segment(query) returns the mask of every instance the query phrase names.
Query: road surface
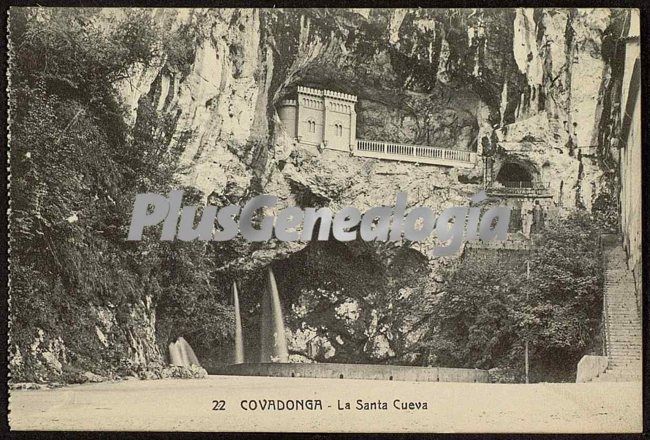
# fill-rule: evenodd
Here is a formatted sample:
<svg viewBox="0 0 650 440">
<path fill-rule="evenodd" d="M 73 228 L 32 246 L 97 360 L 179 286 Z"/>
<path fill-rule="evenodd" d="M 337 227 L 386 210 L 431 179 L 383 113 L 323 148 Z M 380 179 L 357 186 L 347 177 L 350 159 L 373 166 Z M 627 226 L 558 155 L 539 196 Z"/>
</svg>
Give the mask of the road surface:
<svg viewBox="0 0 650 440">
<path fill-rule="evenodd" d="M 639 432 L 642 428 L 641 383 L 531 384 L 431 383 L 340 379 L 280 378 L 229 376 L 210 376 L 205 379 L 180 380 L 172 379 L 145 381 L 134 380 L 77 385 L 54 389 L 11 391 L 9 416 L 11 429 L 58 430 L 252 431 L 369 432 Z M 287 405 L 298 405 L 297 400 L 313 407 L 319 399 L 322 409 L 286 410 Z M 264 399 L 274 401 L 275 409 L 260 410 Z"/>
</svg>

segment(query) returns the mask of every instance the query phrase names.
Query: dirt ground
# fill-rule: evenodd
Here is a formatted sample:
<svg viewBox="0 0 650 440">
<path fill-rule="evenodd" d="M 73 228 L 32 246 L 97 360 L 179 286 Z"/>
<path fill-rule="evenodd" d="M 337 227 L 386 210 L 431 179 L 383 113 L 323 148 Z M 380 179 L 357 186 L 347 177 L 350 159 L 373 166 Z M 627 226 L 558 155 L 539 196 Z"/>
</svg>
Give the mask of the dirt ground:
<svg viewBox="0 0 650 440">
<path fill-rule="evenodd" d="M 71 386 L 55 389 L 31 390 L 12 390 L 10 398 L 10 425 L 13 430 L 106 430 L 215 431 L 404 432 L 638 432 L 642 430 L 642 383 L 530 384 L 427 383 L 413 382 L 224 376 L 210 376 L 206 379 L 187 380 L 171 379 L 148 381 L 133 380 Z M 308 410 L 259 410 L 251 410 L 251 399 L 300 399 L 321 399 L 322 409 Z M 367 403 L 380 401 L 387 405 L 375 404 L 373 409 L 357 409 L 357 400 Z M 412 402 L 421 409 L 395 409 L 405 402 Z"/>
</svg>

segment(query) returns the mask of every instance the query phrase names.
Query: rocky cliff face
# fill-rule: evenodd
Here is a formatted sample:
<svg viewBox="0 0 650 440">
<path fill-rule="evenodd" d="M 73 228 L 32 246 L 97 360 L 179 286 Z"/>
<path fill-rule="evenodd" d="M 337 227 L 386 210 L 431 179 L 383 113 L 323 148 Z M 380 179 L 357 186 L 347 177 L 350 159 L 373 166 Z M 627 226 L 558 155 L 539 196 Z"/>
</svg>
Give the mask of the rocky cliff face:
<svg viewBox="0 0 650 440">
<path fill-rule="evenodd" d="M 141 113 L 155 111 L 168 134 L 167 151 L 177 159 L 176 186 L 197 189 L 203 201 L 219 205 L 238 203 L 262 192 L 280 196 L 282 205 L 342 207 L 351 204 L 361 209 L 392 204 L 397 191 L 408 191 L 410 205 L 426 205 L 439 212 L 450 206 L 462 206 L 482 187 L 482 163 L 471 170 L 353 158 L 340 152 L 307 148 L 288 138 L 278 123 L 275 104 L 293 93 L 297 84 L 358 95 L 357 137 L 429 145 L 482 152 L 481 139 L 495 131 L 500 147 L 496 168 L 509 160 L 522 161 L 538 169 L 541 181 L 550 182 L 554 204 L 562 209 L 591 208 L 603 185 L 598 150 L 604 94 L 611 79 L 604 41 L 618 22 L 618 12 L 606 9 L 428 10 L 419 9 L 323 10 L 196 9 L 150 11 L 160 23 L 166 23 L 166 37 L 161 36 L 159 58 L 147 65 L 133 65 L 129 76 L 114 87 L 126 109 L 125 120 L 130 130 L 136 130 Z M 408 360 L 409 347 L 417 342 L 418 312 L 396 316 L 395 311 L 421 285 L 434 297 L 441 281 L 438 268 L 448 263 L 424 256 L 430 244 L 386 250 L 380 246 L 352 244 L 343 248 L 272 242 L 264 244 L 233 243 L 234 250 L 220 269 L 223 274 L 243 280 L 248 338 L 254 338 L 258 300 L 254 288 L 260 268 L 271 263 L 278 270 L 294 360 L 349 360 L 365 356 L 368 361 Z M 300 278 L 306 258 L 316 258 L 333 266 L 371 260 L 388 275 L 373 295 L 330 281 L 338 272 L 308 271 L 313 283 L 283 282 Z M 147 362 L 147 353 L 155 353 L 155 337 L 153 316 L 143 320 L 146 330 L 132 338 L 133 360 Z M 403 275 L 405 267 L 415 271 L 420 282 L 410 285 Z M 133 311 L 148 314 L 155 304 Z M 349 252 L 343 263 L 332 256 Z M 372 278 L 372 265 L 362 277 Z"/>
</svg>

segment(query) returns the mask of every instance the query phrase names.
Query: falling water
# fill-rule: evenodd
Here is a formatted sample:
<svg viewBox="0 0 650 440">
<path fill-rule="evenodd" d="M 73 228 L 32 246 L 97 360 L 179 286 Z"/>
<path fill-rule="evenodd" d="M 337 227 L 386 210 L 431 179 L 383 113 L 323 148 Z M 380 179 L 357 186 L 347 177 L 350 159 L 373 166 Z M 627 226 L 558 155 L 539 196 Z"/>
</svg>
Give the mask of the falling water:
<svg viewBox="0 0 650 440">
<path fill-rule="evenodd" d="M 178 347 L 176 342 L 171 342 L 168 347 L 169 351 L 169 359 L 170 357 L 169 363 L 172 365 L 182 366 L 183 365 L 183 361 L 181 353 L 179 348 Z"/>
<path fill-rule="evenodd" d="M 185 366 L 195 365 L 201 366 L 193 350 L 187 341 L 182 336 L 177 339 L 177 341 L 169 344 L 170 365 Z"/>
<path fill-rule="evenodd" d="M 271 268 L 269 266 L 268 271 L 268 284 L 263 296 L 262 303 L 261 336 L 261 362 L 288 362 L 288 353 L 282 311 L 276 282 Z"/>
<path fill-rule="evenodd" d="M 237 287 L 235 282 L 233 282 L 233 296 L 235 319 L 235 358 L 234 363 L 239 364 L 244 363 L 244 355 L 243 336 L 241 319 Z"/>
</svg>

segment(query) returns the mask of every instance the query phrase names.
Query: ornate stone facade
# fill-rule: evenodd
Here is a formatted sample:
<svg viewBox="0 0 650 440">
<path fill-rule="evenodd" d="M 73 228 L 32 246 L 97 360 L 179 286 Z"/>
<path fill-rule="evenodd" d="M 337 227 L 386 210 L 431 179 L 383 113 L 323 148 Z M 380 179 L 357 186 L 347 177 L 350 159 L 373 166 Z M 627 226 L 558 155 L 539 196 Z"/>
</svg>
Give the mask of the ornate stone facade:
<svg viewBox="0 0 650 440">
<path fill-rule="evenodd" d="M 328 90 L 317 89 L 299 86 L 297 90 L 297 99 L 289 99 L 282 101 L 278 107 L 278 113 L 284 129 L 290 137 L 297 138 L 300 143 L 319 146 L 340 151 L 351 151 L 356 146 L 356 117 L 355 104 L 357 100 L 356 96 Z"/>
</svg>

